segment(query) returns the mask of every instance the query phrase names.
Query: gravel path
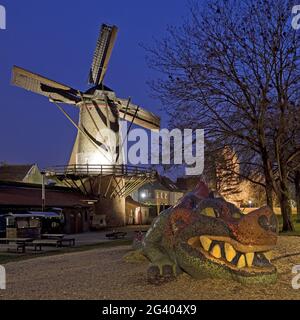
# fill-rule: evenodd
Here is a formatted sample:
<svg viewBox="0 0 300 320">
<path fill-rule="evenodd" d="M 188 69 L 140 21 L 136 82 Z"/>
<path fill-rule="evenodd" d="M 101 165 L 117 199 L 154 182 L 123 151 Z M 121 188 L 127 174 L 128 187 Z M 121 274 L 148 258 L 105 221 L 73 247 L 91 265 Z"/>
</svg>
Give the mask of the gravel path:
<svg viewBox="0 0 300 320">
<path fill-rule="evenodd" d="M 300 237 L 280 237 L 278 246 L 274 255 L 274 263 L 277 267 L 279 272 L 279 279 L 277 284 L 268 286 L 243 286 L 233 281 L 210 279 L 198 281 L 191 278 L 185 274 L 180 276 L 176 281 L 157 287 L 147 284 L 145 276 L 148 262 L 128 263 L 124 261 L 123 256 L 131 250 L 126 246 L 107 249 L 98 249 L 89 251 L 37 258 L 30 260 L 15 262 L 6 264 L 7 278 L 7 291 L 0 291 L 0 299 L 159 299 L 281 299 L 300 299 L 300 290 L 292 290 L 291 281 L 294 276 L 291 271 L 293 265 L 300 264 Z"/>
</svg>

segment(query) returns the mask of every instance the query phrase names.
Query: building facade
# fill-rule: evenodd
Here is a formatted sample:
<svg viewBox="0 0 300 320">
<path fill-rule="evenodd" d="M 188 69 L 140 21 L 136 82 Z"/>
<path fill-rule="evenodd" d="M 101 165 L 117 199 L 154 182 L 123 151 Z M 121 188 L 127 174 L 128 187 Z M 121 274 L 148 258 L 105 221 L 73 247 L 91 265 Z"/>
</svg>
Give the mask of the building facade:
<svg viewBox="0 0 300 320">
<path fill-rule="evenodd" d="M 132 198 L 136 201 L 140 202 L 149 206 L 150 214 L 151 216 L 158 215 L 163 211 L 168 208 L 175 205 L 178 201 L 184 194 L 185 190 L 180 189 L 177 184 L 173 182 L 169 179 L 164 177 L 159 177 L 156 182 L 146 184 L 137 190 L 132 194 Z"/>
<path fill-rule="evenodd" d="M 44 211 L 58 211 L 62 213 L 64 220 L 64 232 L 69 234 L 86 232 L 90 230 L 93 216 L 93 202 L 87 197 L 80 193 L 73 190 L 73 189 L 51 186 L 46 186 L 45 190 L 46 200 Z M 2 182 L 0 184 L 0 214 L 16 213 L 42 211 L 42 193 L 41 186 L 34 184 L 10 182 Z"/>
</svg>

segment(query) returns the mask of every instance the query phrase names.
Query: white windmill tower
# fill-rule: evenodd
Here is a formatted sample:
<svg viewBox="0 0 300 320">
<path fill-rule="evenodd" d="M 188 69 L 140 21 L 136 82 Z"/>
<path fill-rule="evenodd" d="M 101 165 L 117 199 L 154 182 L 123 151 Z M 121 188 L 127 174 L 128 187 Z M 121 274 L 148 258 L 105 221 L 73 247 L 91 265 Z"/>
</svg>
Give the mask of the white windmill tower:
<svg viewBox="0 0 300 320">
<path fill-rule="evenodd" d="M 89 76 L 89 83 L 93 86 L 85 92 L 78 90 L 18 67 L 14 66 L 12 82 L 15 85 L 25 89 L 45 96 L 58 107 L 67 118 L 77 128 L 77 135 L 68 166 L 52 170 L 54 174 L 67 184 L 75 186 L 85 192 L 99 196 L 99 201 L 96 206 L 96 213 L 106 215 L 110 225 L 119 225 L 124 223 L 125 205 L 125 197 L 154 175 L 143 168 L 125 166 L 122 147 L 125 137 L 121 137 L 119 130 L 120 120 L 125 120 L 149 129 L 159 129 L 160 125 L 159 117 L 131 103 L 130 99 L 121 99 L 117 97 L 114 91 L 107 87 L 103 83 L 118 31 L 117 27 L 103 24 L 100 31 Z M 79 122 L 77 125 L 60 104 L 70 104 L 79 108 Z"/>
</svg>

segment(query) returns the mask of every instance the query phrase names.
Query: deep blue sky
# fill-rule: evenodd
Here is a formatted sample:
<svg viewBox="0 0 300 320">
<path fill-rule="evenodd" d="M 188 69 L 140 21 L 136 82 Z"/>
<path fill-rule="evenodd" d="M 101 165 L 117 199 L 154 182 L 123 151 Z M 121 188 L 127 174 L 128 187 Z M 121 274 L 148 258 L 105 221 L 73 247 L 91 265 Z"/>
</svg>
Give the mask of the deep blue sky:
<svg viewBox="0 0 300 320">
<path fill-rule="evenodd" d="M 74 1 L 66 0 L 0 0 L 0 4 L 5 6 L 7 11 L 7 31 L 0 30 L 0 160 L 12 163 L 37 163 L 42 167 L 67 163 L 76 133 L 75 129 L 53 105 L 45 98 L 10 85 L 12 65 L 17 65 L 79 89 L 85 89 L 92 57 L 101 23 L 116 24 L 119 28 L 119 34 L 106 77 L 105 83 L 114 89 L 119 97 L 132 97 L 133 102 L 160 114 L 158 101 L 151 99 L 147 81 L 155 76 L 154 72 L 148 69 L 145 59 L 145 53 L 140 43 L 151 45 L 153 37 L 160 38 L 165 34 L 167 25 L 178 25 L 188 12 L 187 1 L 181 0 L 106 0 L 78 0 Z M 75 116 L 76 112 L 71 106 L 66 109 Z"/>
</svg>

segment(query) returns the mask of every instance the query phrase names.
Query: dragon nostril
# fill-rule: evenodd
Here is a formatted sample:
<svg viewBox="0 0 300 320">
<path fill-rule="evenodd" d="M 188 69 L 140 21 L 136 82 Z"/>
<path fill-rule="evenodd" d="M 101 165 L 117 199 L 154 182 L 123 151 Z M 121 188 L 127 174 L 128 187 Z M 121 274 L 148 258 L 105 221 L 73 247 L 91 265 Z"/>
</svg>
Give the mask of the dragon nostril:
<svg viewBox="0 0 300 320">
<path fill-rule="evenodd" d="M 263 215 L 258 218 L 258 222 L 261 227 L 267 231 L 277 232 L 277 220 L 275 216 L 274 215 L 270 217 L 270 221 L 267 216 Z"/>
</svg>

